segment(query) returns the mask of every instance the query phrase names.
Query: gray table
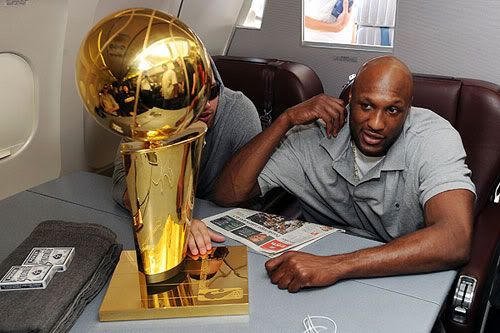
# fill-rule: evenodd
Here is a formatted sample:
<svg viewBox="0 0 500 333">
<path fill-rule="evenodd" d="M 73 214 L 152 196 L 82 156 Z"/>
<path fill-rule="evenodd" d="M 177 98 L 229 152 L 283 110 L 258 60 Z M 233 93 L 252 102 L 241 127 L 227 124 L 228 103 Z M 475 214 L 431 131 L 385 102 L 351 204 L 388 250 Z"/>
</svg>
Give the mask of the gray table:
<svg viewBox="0 0 500 333">
<path fill-rule="evenodd" d="M 89 304 L 73 328 L 72 332 L 174 332 L 178 330 L 184 332 L 303 332 L 302 320 L 308 315 L 321 315 L 334 319 L 340 332 L 427 332 L 431 330 L 455 276 L 454 271 L 415 275 L 342 281 L 330 287 L 307 290 L 294 294 L 279 289 L 270 283 L 264 268 L 266 257 L 249 251 L 249 275 L 250 315 L 244 316 L 212 317 L 100 323 L 98 319 L 98 309 L 104 295 L 104 290 Z M 4 259 L 31 231 L 40 222 L 47 219 L 58 219 L 70 221 L 101 223 L 116 232 L 125 249 L 134 249 L 130 219 L 127 213 L 111 201 L 111 178 L 83 172 L 78 172 L 41 185 L 0 201 L 0 213 L 2 217 L 2 232 L 0 238 L 0 260 Z M 377 245 L 379 243 L 361 238 L 335 232 L 302 250 L 317 254 L 329 254 L 346 252 Z M 225 209 L 199 199 L 196 203 L 195 216 L 201 218 L 221 212 Z M 229 239 L 227 245 L 236 244 Z"/>
</svg>

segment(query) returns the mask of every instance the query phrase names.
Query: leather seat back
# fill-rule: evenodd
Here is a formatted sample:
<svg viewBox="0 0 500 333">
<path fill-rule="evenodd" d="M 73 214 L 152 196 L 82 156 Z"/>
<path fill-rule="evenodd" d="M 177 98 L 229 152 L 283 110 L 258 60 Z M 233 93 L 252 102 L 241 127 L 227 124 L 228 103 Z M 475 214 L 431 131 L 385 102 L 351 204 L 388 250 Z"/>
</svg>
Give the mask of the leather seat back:
<svg viewBox="0 0 500 333">
<path fill-rule="evenodd" d="M 273 59 L 250 58 L 227 56 L 214 56 L 213 58 L 221 76 L 225 86 L 243 92 L 255 105 L 261 117 L 269 111 L 272 121 L 288 108 L 308 99 L 318 94 L 323 93 L 323 86 L 317 74 L 310 68 L 305 65 L 293 62 Z"/>
<path fill-rule="evenodd" d="M 500 86 L 484 81 L 418 74 L 414 74 L 414 96 L 413 105 L 427 108 L 439 114 L 448 120 L 460 133 L 467 155 L 467 163 L 472 172 L 472 180 L 476 186 L 477 195 L 476 214 L 484 207 L 500 174 Z"/>
</svg>

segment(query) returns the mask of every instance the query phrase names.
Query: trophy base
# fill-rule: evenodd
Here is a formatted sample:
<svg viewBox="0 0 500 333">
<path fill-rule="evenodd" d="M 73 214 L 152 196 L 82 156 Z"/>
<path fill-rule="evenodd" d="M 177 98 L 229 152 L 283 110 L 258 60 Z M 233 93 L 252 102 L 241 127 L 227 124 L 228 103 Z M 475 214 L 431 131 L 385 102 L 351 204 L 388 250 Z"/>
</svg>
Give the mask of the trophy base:
<svg viewBox="0 0 500 333">
<path fill-rule="evenodd" d="M 181 274 L 183 268 L 184 262 L 183 260 L 181 263 L 169 270 L 161 273 L 148 275 L 149 274 L 144 274 L 146 279 L 147 284 L 155 284 L 160 283 L 173 279 L 180 274 Z"/>
<path fill-rule="evenodd" d="M 99 310 L 99 321 L 108 321 L 135 320 L 170 318 L 236 315 L 248 315 L 248 277 L 247 250 L 245 246 L 233 246 L 231 247 L 217 247 L 212 249 L 208 255 L 193 258 L 187 257 L 182 266 L 180 273 L 168 280 L 153 284 L 147 283 L 145 275 L 138 271 L 135 251 L 123 251 Z"/>
</svg>

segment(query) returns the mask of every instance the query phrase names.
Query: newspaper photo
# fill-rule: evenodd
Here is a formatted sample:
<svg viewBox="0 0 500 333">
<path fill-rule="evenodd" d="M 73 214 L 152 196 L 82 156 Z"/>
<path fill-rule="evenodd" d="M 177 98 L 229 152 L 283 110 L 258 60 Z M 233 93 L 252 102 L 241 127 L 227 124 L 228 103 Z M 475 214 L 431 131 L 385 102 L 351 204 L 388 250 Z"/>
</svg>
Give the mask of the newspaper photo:
<svg viewBox="0 0 500 333">
<path fill-rule="evenodd" d="M 280 216 L 247 209 L 238 208 L 222 213 L 202 219 L 211 229 L 248 246 L 258 252 L 268 256 L 273 257 L 289 250 L 297 250 L 329 234 L 343 230 L 328 226 L 296 220 L 289 220 Z"/>
</svg>

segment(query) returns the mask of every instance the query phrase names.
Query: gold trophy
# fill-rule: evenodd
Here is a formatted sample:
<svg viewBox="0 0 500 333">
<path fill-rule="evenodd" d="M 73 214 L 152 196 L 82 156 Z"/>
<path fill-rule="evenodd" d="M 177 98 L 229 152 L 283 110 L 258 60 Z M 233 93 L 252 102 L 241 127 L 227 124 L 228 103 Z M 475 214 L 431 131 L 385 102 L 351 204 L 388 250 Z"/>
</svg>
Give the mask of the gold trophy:
<svg viewBox="0 0 500 333">
<path fill-rule="evenodd" d="M 103 127 L 126 138 L 121 147 L 135 235 L 138 269 L 144 273 L 148 283 L 158 283 L 174 277 L 181 269 L 187 250 L 187 237 L 191 219 L 201 152 L 207 127 L 204 123 L 195 121 L 206 105 L 213 74 L 206 49 L 196 34 L 187 26 L 176 18 L 157 10 L 138 8 L 124 10 L 108 16 L 95 25 L 82 42 L 77 59 L 76 79 L 79 92 L 87 110 Z"/>
</svg>

